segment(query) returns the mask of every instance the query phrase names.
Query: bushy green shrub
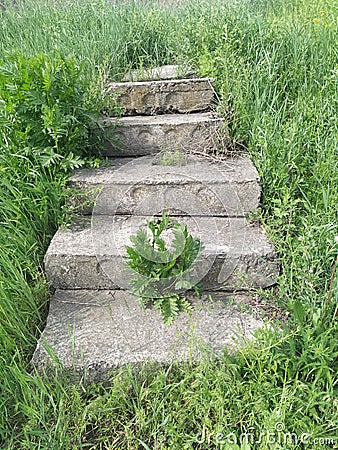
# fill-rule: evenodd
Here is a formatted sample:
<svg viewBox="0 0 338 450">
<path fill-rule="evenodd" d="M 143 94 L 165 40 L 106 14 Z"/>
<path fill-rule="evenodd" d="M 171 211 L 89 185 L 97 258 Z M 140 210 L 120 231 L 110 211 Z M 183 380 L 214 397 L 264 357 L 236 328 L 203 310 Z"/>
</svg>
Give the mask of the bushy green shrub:
<svg viewBox="0 0 338 450">
<path fill-rule="evenodd" d="M 39 54 L 33 57 L 26 57 L 17 51 L 9 56 L 8 60 L 0 65 L 0 120 L 5 117 L 9 124 L 6 131 L 6 140 L 11 139 L 20 143 L 20 153 L 25 156 L 35 155 L 44 167 L 56 165 L 65 170 L 80 166 L 84 162 L 83 158 L 92 154 L 94 150 L 98 151 L 97 147 L 93 149 L 94 141 L 92 132 L 95 116 L 93 108 L 95 102 L 88 95 L 89 81 L 83 78 L 81 66 L 76 65 L 74 57 L 64 57 L 56 52 L 50 55 Z"/>
</svg>

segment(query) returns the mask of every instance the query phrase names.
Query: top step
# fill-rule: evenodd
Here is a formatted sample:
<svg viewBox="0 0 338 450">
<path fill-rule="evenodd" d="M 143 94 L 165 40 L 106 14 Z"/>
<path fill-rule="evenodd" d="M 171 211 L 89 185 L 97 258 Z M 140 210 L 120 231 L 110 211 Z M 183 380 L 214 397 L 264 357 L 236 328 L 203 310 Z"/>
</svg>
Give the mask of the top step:
<svg viewBox="0 0 338 450">
<path fill-rule="evenodd" d="M 122 105 L 123 111 L 123 115 L 152 115 L 176 113 L 184 113 L 201 112 L 209 110 L 212 105 L 214 97 L 214 80 L 210 78 L 195 78 L 193 79 L 185 79 L 146 81 L 111 83 L 107 86 L 107 91 L 108 95 L 116 96 L 116 100 Z"/>
<path fill-rule="evenodd" d="M 171 80 L 185 78 L 195 78 L 196 74 L 192 68 L 180 65 L 165 65 L 151 68 L 136 69 L 132 70 L 127 73 L 122 81 L 143 81 L 166 80 Z"/>
</svg>

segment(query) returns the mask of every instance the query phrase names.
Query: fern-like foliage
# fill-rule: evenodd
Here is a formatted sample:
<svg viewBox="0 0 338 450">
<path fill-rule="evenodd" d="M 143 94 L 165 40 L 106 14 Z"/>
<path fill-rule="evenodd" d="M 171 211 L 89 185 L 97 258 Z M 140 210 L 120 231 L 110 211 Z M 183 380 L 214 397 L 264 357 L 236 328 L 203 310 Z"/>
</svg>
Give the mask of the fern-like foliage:
<svg viewBox="0 0 338 450">
<path fill-rule="evenodd" d="M 146 222 L 148 231 L 140 228 L 136 235 L 129 237 L 133 246 L 126 246 L 128 266 L 132 273 L 130 284 L 130 289 L 133 294 L 139 297 L 139 302 L 145 306 L 151 302 L 156 309 L 160 309 L 165 323 L 169 325 L 181 311 L 187 311 L 191 309 L 191 305 L 183 294 L 188 290 L 193 290 L 200 295 L 200 286 L 193 283 L 189 277 L 193 265 L 197 260 L 202 248 L 200 240 L 191 236 L 188 231 L 187 227 L 174 220 L 164 211 L 161 218 Z M 170 230 L 173 237 L 168 245 L 165 235 Z"/>
</svg>

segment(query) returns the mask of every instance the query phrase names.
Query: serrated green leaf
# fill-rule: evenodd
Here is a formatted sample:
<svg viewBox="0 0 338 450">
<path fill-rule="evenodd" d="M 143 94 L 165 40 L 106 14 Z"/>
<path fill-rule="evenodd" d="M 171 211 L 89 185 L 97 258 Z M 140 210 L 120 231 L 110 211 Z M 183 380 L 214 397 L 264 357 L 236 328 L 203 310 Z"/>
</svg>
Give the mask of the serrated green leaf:
<svg viewBox="0 0 338 450">
<path fill-rule="evenodd" d="M 167 213 L 163 211 L 161 219 L 155 219 L 147 222 L 148 229 L 152 233 L 152 239 L 145 229 L 139 229 L 136 235 L 129 237 L 133 246 L 126 246 L 127 258 L 127 265 L 136 273 L 130 284 L 132 293 L 139 296 L 144 303 L 147 299 L 152 302 L 156 309 L 160 309 L 165 324 L 171 324 L 180 311 L 187 311 L 192 308 L 186 298 L 178 296 L 177 291 L 194 289 L 198 291 L 189 279 L 187 275 L 191 270 L 192 263 L 196 260 L 200 250 L 200 240 L 189 235 L 187 227 L 182 225 L 177 221 L 172 221 Z M 172 243 L 173 251 L 169 251 L 166 247 L 165 241 L 161 237 L 162 231 L 172 228 L 173 238 Z"/>
<path fill-rule="evenodd" d="M 188 280 L 180 279 L 176 282 L 175 287 L 175 289 L 179 290 L 182 289 L 191 289 L 192 285 Z"/>
</svg>

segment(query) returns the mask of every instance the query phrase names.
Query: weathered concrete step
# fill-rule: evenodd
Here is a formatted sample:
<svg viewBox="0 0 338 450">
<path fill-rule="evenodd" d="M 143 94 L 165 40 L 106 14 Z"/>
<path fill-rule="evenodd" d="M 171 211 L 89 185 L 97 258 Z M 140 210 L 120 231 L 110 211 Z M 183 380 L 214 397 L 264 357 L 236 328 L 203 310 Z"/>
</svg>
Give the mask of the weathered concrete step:
<svg viewBox="0 0 338 450">
<path fill-rule="evenodd" d="M 170 80 L 184 78 L 191 78 L 196 76 L 194 70 L 190 67 L 182 65 L 166 65 L 152 68 L 145 68 L 132 70 L 127 73 L 122 81 L 139 81 L 162 80 Z"/>
<path fill-rule="evenodd" d="M 195 113 L 191 114 L 168 114 L 153 116 L 139 116 L 123 117 L 119 119 L 113 118 L 101 119 L 100 124 L 105 130 L 106 141 L 104 153 L 105 156 L 140 156 L 154 154 L 163 151 L 186 151 L 191 149 L 195 149 L 208 151 L 215 148 L 215 137 L 220 133 L 226 134 L 225 122 L 223 118 L 216 117 L 211 113 Z"/>
<path fill-rule="evenodd" d="M 258 174 L 251 160 L 245 157 L 229 159 L 215 163 L 210 161 L 205 158 L 189 157 L 183 159 L 180 166 L 174 166 L 164 165 L 159 161 L 151 156 L 136 158 L 119 158 L 113 160 L 114 166 L 98 169 L 81 169 L 76 171 L 70 180 L 70 186 L 77 189 L 82 194 L 70 200 L 74 209 L 77 205 L 77 211 L 87 214 L 92 213 L 92 206 L 95 201 L 94 214 L 104 214 L 108 215 L 119 214 L 152 215 L 160 210 L 172 208 L 172 215 L 178 210 L 180 215 L 202 216 L 242 216 L 258 207 L 261 193 Z M 167 156 L 163 155 L 164 163 Z"/>
<path fill-rule="evenodd" d="M 192 300 L 193 310 L 191 314 L 183 313 L 169 327 L 164 325 L 159 311 L 152 308 L 141 309 L 134 297 L 124 291 L 66 291 L 58 290 L 52 298 L 46 327 L 40 339 L 31 363 L 41 371 L 52 369 L 53 363 L 44 347 L 46 341 L 53 349 L 56 356 L 66 369 L 70 370 L 79 377 L 86 373 L 87 381 L 109 381 L 109 371 L 128 363 L 150 363 L 168 364 L 173 361 L 188 361 L 192 356 L 196 361 L 204 356 L 221 354 L 226 349 L 233 352 L 236 347 L 252 337 L 254 331 L 263 325 L 263 320 L 243 311 L 251 308 L 245 295 L 227 295 L 220 293 L 213 295 L 213 301 L 208 301 L 208 295 L 200 300 Z"/>
<path fill-rule="evenodd" d="M 111 216 L 95 215 L 92 221 L 82 218 L 78 227 L 71 229 L 59 229 L 52 240 L 45 257 L 45 269 L 48 279 L 55 288 L 68 289 L 128 289 L 131 275 L 126 269 L 126 256 L 125 245 L 131 245 L 130 236 L 136 234 L 140 227 L 146 228 L 146 220 L 151 217 L 127 216 Z M 189 278 L 195 284 L 201 280 L 205 289 L 230 290 L 247 289 L 270 286 L 276 282 L 278 275 L 278 259 L 263 230 L 256 226 L 246 224 L 245 219 L 234 219 L 214 217 L 178 217 L 178 222 L 186 224 L 191 235 L 199 238 L 204 246 Z"/>
<path fill-rule="evenodd" d="M 123 111 L 123 115 L 150 115 L 176 113 L 189 113 L 208 110 L 211 106 L 214 98 L 214 80 L 210 78 L 197 78 L 193 79 L 169 80 L 134 82 L 110 83 L 107 86 L 107 94 L 112 95 L 122 107 Z"/>
</svg>

